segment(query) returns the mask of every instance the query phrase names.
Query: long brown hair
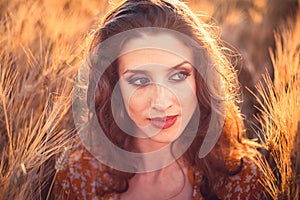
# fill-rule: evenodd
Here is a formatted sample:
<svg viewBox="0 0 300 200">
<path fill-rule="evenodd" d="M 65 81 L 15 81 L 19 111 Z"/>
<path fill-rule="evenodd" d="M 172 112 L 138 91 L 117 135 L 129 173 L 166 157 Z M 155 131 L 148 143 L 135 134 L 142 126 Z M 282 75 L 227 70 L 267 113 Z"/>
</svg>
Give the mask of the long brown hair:
<svg viewBox="0 0 300 200">
<path fill-rule="evenodd" d="M 203 196 L 208 199 L 214 195 L 217 188 L 214 187 L 217 178 L 233 175 L 239 172 L 242 167 L 242 158 L 247 150 L 247 146 L 242 143 L 241 139 L 244 132 L 243 128 L 241 115 L 237 105 L 237 77 L 232 65 L 226 57 L 218 36 L 204 23 L 200 21 L 184 3 L 174 0 L 126 0 L 106 15 L 98 30 L 94 34 L 90 47 L 90 51 L 100 52 L 104 50 L 99 47 L 100 43 L 119 33 L 129 30 L 146 27 L 156 27 L 170 29 L 181 33 L 191 38 L 195 41 L 202 47 L 201 51 L 193 49 L 196 64 L 195 68 L 207 67 L 215 67 L 219 77 L 223 84 L 215 83 L 213 87 L 218 91 L 224 91 L 223 105 L 226 112 L 225 121 L 221 136 L 212 151 L 206 156 L 200 159 L 198 155 L 201 146 L 205 137 L 211 117 L 212 110 L 211 103 L 212 98 L 218 98 L 209 88 L 201 75 L 196 73 L 197 96 L 200 112 L 200 118 L 196 136 L 191 144 L 183 156 L 190 165 L 204 172 L 205 176 L 201 188 L 205 187 L 205 190 L 201 191 Z M 110 98 L 119 78 L 117 61 L 114 61 L 105 71 L 99 81 L 94 76 L 101 68 L 106 67 L 106 61 L 93 57 L 94 62 L 90 62 L 90 81 L 89 90 L 94 90 L 96 86 L 95 101 L 95 106 L 98 120 L 106 135 L 113 143 L 126 150 L 130 151 L 134 151 L 134 146 L 132 141 L 133 137 L 124 133 L 117 125 L 112 114 Z M 128 188 L 128 180 L 135 174 L 121 172 L 111 169 L 110 174 L 115 179 L 118 184 L 106 192 L 125 192 Z M 228 159 L 237 165 L 233 171 L 227 168 Z M 111 51 L 120 50 L 121 46 Z M 132 35 L 131 37 L 138 37 L 138 35 Z"/>
</svg>

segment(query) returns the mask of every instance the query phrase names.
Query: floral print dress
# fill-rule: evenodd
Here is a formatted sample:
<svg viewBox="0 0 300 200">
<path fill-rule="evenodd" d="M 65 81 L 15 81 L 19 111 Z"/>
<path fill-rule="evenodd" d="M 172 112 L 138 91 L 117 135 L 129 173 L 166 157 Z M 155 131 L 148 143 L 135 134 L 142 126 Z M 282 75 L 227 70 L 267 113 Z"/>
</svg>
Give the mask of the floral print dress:
<svg viewBox="0 0 300 200">
<path fill-rule="evenodd" d="M 55 199 L 85 200 L 116 200 L 120 199 L 120 195 L 117 193 L 113 193 L 105 194 L 108 189 L 113 187 L 114 183 L 110 176 L 106 171 L 106 166 L 102 164 L 87 151 L 85 150 L 78 150 L 70 156 L 67 166 L 57 174 L 54 193 Z M 259 180 L 261 176 L 261 172 L 252 160 L 244 158 L 243 161 L 243 168 L 237 175 L 229 176 L 225 181 L 223 180 L 216 184 L 216 187 L 221 186 L 217 184 L 225 184 L 218 190 L 217 195 L 219 199 L 229 200 L 234 199 L 264 199 L 263 187 L 261 185 Z M 200 170 L 196 170 L 192 167 L 188 167 L 188 175 L 193 191 L 193 195 L 192 200 L 204 200 L 204 199 L 200 192 L 199 186 L 202 180 L 203 175 Z"/>
</svg>

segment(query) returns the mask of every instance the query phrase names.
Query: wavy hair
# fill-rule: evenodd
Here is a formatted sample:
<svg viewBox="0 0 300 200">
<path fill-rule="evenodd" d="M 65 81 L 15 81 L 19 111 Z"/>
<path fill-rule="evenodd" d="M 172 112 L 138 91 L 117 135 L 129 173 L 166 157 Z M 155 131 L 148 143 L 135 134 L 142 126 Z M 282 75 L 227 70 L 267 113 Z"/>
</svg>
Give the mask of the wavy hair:
<svg viewBox="0 0 300 200">
<path fill-rule="evenodd" d="M 212 75 L 211 85 L 208 85 L 206 80 L 198 73 L 196 73 L 196 92 L 200 113 L 200 118 L 197 124 L 197 133 L 192 143 L 183 155 L 184 158 L 188 164 L 204 172 L 205 176 L 199 188 L 203 196 L 207 199 L 213 197 L 218 188 L 214 187 L 217 179 L 222 178 L 236 174 L 241 170 L 243 165 L 242 158 L 249 149 L 243 142 L 242 138 L 244 133 L 241 114 L 237 104 L 238 87 L 237 76 L 235 71 L 227 56 L 225 49 L 221 44 L 219 36 L 215 31 L 215 27 L 206 24 L 200 21 L 192 11 L 182 2 L 175 0 L 128 0 L 123 2 L 107 14 L 97 30 L 95 32 L 90 47 L 90 51 L 100 52 L 108 50 L 99 48 L 99 44 L 113 36 L 128 30 L 132 30 L 137 28 L 152 27 L 164 28 L 180 32 L 195 41 L 202 47 L 201 50 L 192 48 L 196 65 L 195 68 L 208 68 L 208 73 L 210 68 L 214 68 L 217 73 Z M 91 58 L 90 69 L 90 84 L 88 89 L 96 92 L 94 97 L 97 116 L 96 116 L 107 137 L 115 144 L 128 151 L 136 151 L 133 142 L 133 137 L 123 132 L 116 123 L 111 106 L 112 93 L 119 79 L 118 72 L 118 62 L 114 61 L 106 68 L 108 61 L 95 56 Z M 225 110 L 225 120 L 221 136 L 212 150 L 208 155 L 203 158 L 198 158 L 199 151 L 207 132 L 209 123 L 211 119 L 212 110 L 211 101 L 215 99 L 220 101 L 220 90 L 222 94 L 222 105 Z M 135 173 L 127 173 L 111 169 L 110 168 L 109 173 L 116 181 L 116 185 L 105 192 L 125 192 L 128 188 L 128 181 Z M 120 51 L 122 44 L 127 40 L 123 40 L 119 46 L 109 50 L 116 52 Z M 106 67 L 104 72 L 99 81 L 95 78 L 99 71 L 104 69 Z M 228 161 L 235 164 L 234 170 L 228 168 Z M 127 114 L 121 106 L 122 114 L 129 118 Z M 139 37 L 139 34 L 132 35 L 128 39 Z"/>
</svg>

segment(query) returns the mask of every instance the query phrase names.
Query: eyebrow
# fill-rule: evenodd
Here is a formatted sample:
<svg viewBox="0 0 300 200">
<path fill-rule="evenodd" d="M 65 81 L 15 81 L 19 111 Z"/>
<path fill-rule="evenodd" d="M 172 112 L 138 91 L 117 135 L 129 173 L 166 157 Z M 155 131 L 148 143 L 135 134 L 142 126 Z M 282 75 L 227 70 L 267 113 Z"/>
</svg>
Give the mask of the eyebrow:
<svg viewBox="0 0 300 200">
<path fill-rule="evenodd" d="M 135 69 L 131 70 L 126 70 L 123 74 L 123 75 L 127 73 L 136 73 L 147 74 L 147 71 L 145 70 L 138 70 Z M 179 68 L 183 65 L 187 63 L 191 65 L 192 65 L 191 63 L 187 61 L 184 61 L 170 68 L 168 71 L 171 71 L 175 69 L 175 70 Z"/>
</svg>

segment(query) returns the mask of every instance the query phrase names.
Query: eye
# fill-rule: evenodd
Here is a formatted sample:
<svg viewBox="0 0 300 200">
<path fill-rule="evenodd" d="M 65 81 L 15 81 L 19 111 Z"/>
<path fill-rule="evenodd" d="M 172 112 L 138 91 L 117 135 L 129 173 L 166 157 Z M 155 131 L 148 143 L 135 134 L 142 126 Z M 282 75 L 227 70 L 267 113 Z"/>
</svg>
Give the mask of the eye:
<svg viewBox="0 0 300 200">
<path fill-rule="evenodd" d="M 187 77 L 191 75 L 190 72 L 186 71 L 180 71 L 172 75 L 169 79 L 169 80 L 177 82 L 184 81 Z"/>
<path fill-rule="evenodd" d="M 133 85 L 136 86 L 145 86 L 150 84 L 150 82 L 149 78 L 143 77 L 133 77 L 135 78 L 130 78 L 132 79 L 128 80 L 128 83 Z"/>
</svg>

